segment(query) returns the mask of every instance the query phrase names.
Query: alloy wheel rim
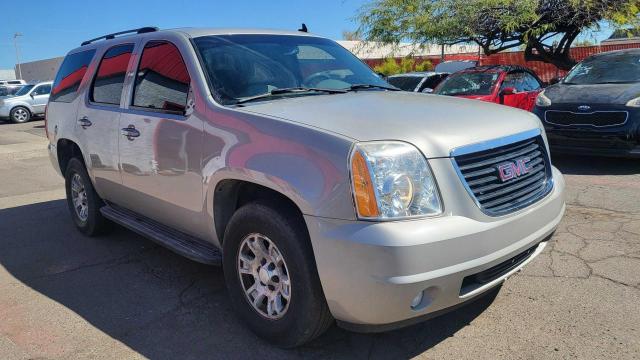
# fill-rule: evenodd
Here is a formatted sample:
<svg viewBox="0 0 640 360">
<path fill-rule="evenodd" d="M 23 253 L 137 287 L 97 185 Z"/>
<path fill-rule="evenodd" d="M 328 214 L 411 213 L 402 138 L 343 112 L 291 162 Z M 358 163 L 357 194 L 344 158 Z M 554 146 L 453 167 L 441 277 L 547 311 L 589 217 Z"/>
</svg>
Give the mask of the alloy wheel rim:
<svg viewBox="0 0 640 360">
<path fill-rule="evenodd" d="M 75 212 L 79 219 L 84 222 L 88 219 L 88 208 L 87 195 L 86 190 L 84 186 L 83 181 L 79 174 L 75 173 L 73 176 L 71 182 L 71 197 Z"/>
<path fill-rule="evenodd" d="M 286 313 L 289 307 L 291 296 L 291 283 L 287 266 L 283 256 L 275 244 L 265 235 L 254 233 L 246 236 L 242 241 L 239 248 L 237 259 L 237 266 L 241 284 L 247 300 L 254 310 L 267 319 L 274 320 L 282 318 Z"/>
<path fill-rule="evenodd" d="M 20 121 L 25 121 L 27 118 L 27 112 L 23 109 L 18 109 L 14 111 L 14 116 L 15 120 Z"/>
</svg>

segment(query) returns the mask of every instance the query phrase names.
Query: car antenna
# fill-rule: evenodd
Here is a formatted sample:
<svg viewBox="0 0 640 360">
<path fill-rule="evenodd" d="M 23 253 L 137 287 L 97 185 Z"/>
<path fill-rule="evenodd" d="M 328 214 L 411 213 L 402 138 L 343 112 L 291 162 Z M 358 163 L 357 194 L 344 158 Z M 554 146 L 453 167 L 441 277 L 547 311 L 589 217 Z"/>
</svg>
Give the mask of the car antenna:
<svg viewBox="0 0 640 360">
<path fill-rule="evenodd" d="M 298 29 L 298 31 L 307 33 L 308 31 L 307 27 L 305 23 L 302 23 L 302 25 L 300 29 Z"/>
</svg>

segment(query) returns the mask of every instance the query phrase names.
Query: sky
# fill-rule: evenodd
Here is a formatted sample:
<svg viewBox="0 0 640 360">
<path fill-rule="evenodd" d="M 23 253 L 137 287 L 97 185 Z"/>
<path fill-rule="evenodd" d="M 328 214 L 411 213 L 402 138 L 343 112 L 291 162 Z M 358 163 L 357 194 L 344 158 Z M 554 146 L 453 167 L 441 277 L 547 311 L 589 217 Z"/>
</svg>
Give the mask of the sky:
<svg viewBox="0 0 640 360">
<path fill-rule="evenodd" d="M 357 26 L 353 18 L 366 0 L 234 0 L 228 1 L 212 0 L 104 0 L 100 1 L 86 0 L 8 0 L 2 7 L 5 14 L 0 22 L 0 69 L 13 69 L 16 62 L 13 34 L 17 32 L 23 34 L 18 39 L 20 63 L 62 56 L 85 40 L 114 32 L 146 26 L 157 26 L 161 28 L 190 27 L 242 27 L 288 29 L 294 30 L 299 28 L 302 22 L 306 23 L 310 32 L 336 40 L 341 39 L 343 30 L 354 30 Z M 589 39 L 598 41 L 612 33 L 606 30 Z"/>
<path fill-rule="evenodd" d="M 306 23 L 310 32 L 334 39 L 342 39 L 342 30 L 355 30 L 356 24 L 351 20 L 366 0 L 300 0 L 296 1 L 266 0 L 237 0 L 233 1 L 207 0 L 127 0 L 80 1 L 76 0 L 7 0 L 2 7 L 5 14 L 0 22 L 0 69 L 12 69 L 17 61 L 13 38 L 15 32 L 24 34 L 18 40 L 21 63 L 65 55 L 70 50 L 79 46 L 82 41 L 110 33 L 146 26 L 157 26 L 163 29 L 181 27 L 243 27 L 297 30 L 302 22 Z"/>
</svg>

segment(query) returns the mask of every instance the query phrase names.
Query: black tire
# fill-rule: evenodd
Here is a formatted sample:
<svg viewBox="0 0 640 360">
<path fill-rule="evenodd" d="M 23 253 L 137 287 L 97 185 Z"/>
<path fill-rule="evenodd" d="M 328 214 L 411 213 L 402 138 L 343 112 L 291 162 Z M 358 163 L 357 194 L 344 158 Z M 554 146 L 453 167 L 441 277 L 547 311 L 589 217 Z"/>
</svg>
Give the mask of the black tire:
<svg viewBox="0 0 640 360">
<path fill-rule="evenodd" d="M 29 122 L 32 116 L 31 112 L 26 108 L 21 106 L 17 106 L 10 111 L 10 118 L 13 123 L 24 123 Z"/>
<path fill-rule="evenodd" d="M 257 202 L 243 206 L 234 213 L 225 231 L 223 247 L 223 270 L 232 306 L 238 315 L 254 333 L 274 344 L 286 348 L 299 346 L 317 337 L 327 330 L 333 321 L 326 302 L 320 283 L 308 233 L 302 219 L 286 206 L 278 207 L 277 210 L 263 203 Z M 289 278 L 291 282 L 291 294 L 288 308 L 282 317 L 276 320 L 265 318 L 251 305 L 242 285 L 237 264 L 241 242 L 249 235 L 255 233 L 263 234 L 276 245 L 286 263 Z"/>
<path fill-rule="evenodd" d="M 82 161 L 77 158 L 72 158 L 69 162 L 65 174 L 65 184 L 68 207 L 76 227 L 84 234 L 90 236 L 94 236 L 106 233 L 111 229 L 112 223 L 102 216 L 99 210 L 104 204 L 94 189 L 90 178 Z M 82 219 L 75 207 L 72 198 L 72 180 L 77 174 L 86 194 L 86 202 L 87 208 L 86 219 Z"/>
</svg>

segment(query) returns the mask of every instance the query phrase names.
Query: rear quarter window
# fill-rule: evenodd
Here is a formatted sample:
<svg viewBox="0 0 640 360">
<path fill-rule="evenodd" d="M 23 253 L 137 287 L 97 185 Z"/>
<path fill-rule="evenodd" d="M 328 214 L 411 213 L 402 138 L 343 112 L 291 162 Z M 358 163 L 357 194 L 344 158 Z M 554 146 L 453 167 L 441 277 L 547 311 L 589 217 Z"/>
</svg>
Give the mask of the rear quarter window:
<svg viewBox="0 0 640 360">
<path fill-rule="evenodd" d="M 51 92 L 50 101 L 61 102 L 71 102 L 74 98 L 80 84 L 95 54 L 95 50 L 88 50 L 86 51 L 80 52 L 68 55 L 64 60 L 59 69 L 53 84 L 53 87 Z"/>
</svg>

